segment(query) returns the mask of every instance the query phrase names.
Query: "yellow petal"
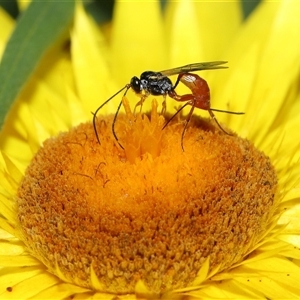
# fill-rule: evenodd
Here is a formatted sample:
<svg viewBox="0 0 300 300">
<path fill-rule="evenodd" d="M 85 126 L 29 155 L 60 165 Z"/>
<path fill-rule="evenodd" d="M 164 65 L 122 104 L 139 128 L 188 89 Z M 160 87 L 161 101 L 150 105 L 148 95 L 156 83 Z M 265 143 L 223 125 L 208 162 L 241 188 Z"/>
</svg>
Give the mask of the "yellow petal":
<svg viewBox="0 0 300 300">
<path fill-rule="evenodd" d="M 281 118 L 281 111 L 283 107 L 287 108 L 291 104 L 292 96 L 286 104 L 286 96 L 296 79 L 300 68 L 300 57 L 299 52 L 300 44 L 297 34 L 299 30 L 300 26 L 299 16 L 300 10 L 298 1 L 284 1 L 280 2 L 264 2 L 260 6 L 250 18 L 241 33 L 241 37 L 234 46 L 229 57 L 230 63 L 230 69 L 224 73 L 218 72 L 214 90 L 217 100 L 222 99 L 224 103 L 230 103 L 229 109 L 239 107 L 247 113 L 241 118 L 235 118 L 234 128 L 238 129 L 239 133 L 250 138 L 255 138 L 257 142 L 261 142 L 266 133 L 277 119 L 279 125 Z M 226 89 L 224 90 L 216 89 L 221 82 L 225 83 Z"/>
<path fill-rule="evenodd" d="M 1 262 L 1 266 L 4 267 L 21 267 L 26 265 L 27 266 L 40 266 L 40 262 L 31 256 L 26 256 L 19 255 L 15 256 L 9 255 L 2 255 L 0 256 Z"/>
<path fill-rule="evenodd" d="M 197 1 L 177 1 L 168 3 L 166 16 L 167 24 L 167 37 L 169 45 L 170 56 L 170 67 L 177 65 L 182 65 L 195 62 L 205 61 L 226 60 L 224 53 L 233 40 L 238 30 L 242 20 L 242 13 L 239 1 L 221 2 Z"/>
<path fill-rule="evenodd" d="M 136 0 L 132 1 L 117 1 L 115 4 L 114 18 L 112 36 L 112 48 L 113 58 L 111 62 L 113 77 L 120 86 L 123 86 L 130 81 L 131 77 L 135 75 L 138 76 L 145 70 L 151 70 L 158 71 L 166 68 L 166 45 L 163 28 L 162 18 L 159 1 L 141 1 Z"/>
<path fill-rule="evenodd" d="M 249 122 L 256 122 L 257 126 L 256 134 L 258 135 L 257 140 L 265 135 L 276 118 L 281 118 L 280 110 L 284 107 L 289 106 L 294 99 L 289 98 L 288 104 L 286 96 L 294 81 L 299 76 L 300 62 L 300 41 L 299 37 L 300 23 L 299 17 L 300 13 L 300 1 L 282 1 L 275 19 L 270 29 L 270 31 L 262 52 L 260 55 L 260 71 L 257 75 L 256 85 L 254 87 L 253 99 L 262 99 L 255 105 L 254 100 L 250 105 L 249 110 L 258 111 L 257 118 L 250 120 L 247 118 Z M 273 114 L 266 118 L 272 106 Z"/>
<path fill-rule="evenodd" d="M 201 35 L 202 32 L 199 30 L 198 21 L 198 16 L 196 12 L 195 5 L 194 1 L 187 1 L 181 0 L 172 4 L 175 6 L 168 9 L 172 10 L 172 15 L 168 23 L 167 35 L 169 40 L 169 61 L 170 67 L 176 67 L 181 65 L 185 65 L 189 63 L 200 62 L 205 61 L 204 48 L 204 39 Z M 171 14 L 170 10 L 168 14 Z"/>
<path fill-rule="evenodd" d="M 40 143 L 51 135 L 57 134 L 58 130 L 66 129 L 71 125 L 68 113 L 68 108 L 65 99 L 65 88 L 63 83 L 71 85 L 72 79 L 70 73 L 70 64 L 64 51 L 60 52 L 49 52 L 45 57 L 36 72 L 25 86 L 9 113 L 5 123 L 0 134 L 0 145 L 2 150 L 11 149 L 6 153 L 18 160 L 25 156 L 32 157 L 32 152 L 30 148 L 36 149 L 36 144 L 33 140 L 33 133 L 31 137 L 30 147 L 27 142 L 28 131 L 33 132 L 37 131 L 37 136 Z M 43 132 L 39 132 L 38 123 L 43 123 Z M 47 70 L 45 76 L 43 71 Z M 49 66 L 49 62 L 54 63 Z M 30 117 L 28 115 L 30 109 Z"/>
<path fill-rule="evenodd" d="M 105 39 L 91 19 L 91 18 L 86 15 L 81 4 L 78 4 L 76 7 L 74 28 L 72 34 L 71 50 L 74 74 L 77 89 L 86 113 L 93 111 L 107 98 L 109 97 L 114 89 L 111 89 L 111 77 L 109 73 L 107 62 L 108 56 L 107 50 L 105 46 Z"/>
<path fill-rule="evenodd" d="M 226 53 L 229 47 L 233 41 L 241 25 L 243 16 L 242 17 L 242 12 L 240 0 L 226 1 L 211 1 L 201 0 L 194 3 L 198 18 L 199 30 L 200 30 L 203 43 L 202 46 L 204 49 L 204 61 L 227 60 Z"/>
<path fill-rule="evenodd" d="M 89 111 L 88 115 L 84 109 L 82 101 L 81 101 L 75 93 L 75 92 L 71 87 L 67 86 L 66 87 L 66 101 L 67 101 L 70 108 L 70 115 L 72 126 L 75 126 L 81 123 L 86 121 L 89 118 L 91 118 L 91 115 Z"/>
<path fill-rule="evenodd" d="M 37 274 L 20 282 L 13 286 L 9 285 L 8 286 L 12 287 L 12 291 L 10 291 L 6 290 L 7 286 L 5 288 L 5 292 L 1 294 L 0 295 L 3 299 L 27 299 L 52 286 L 57 283 L 57 278 L 54 276 L 49 275 L 48 273 L 44 272 L 45 273 Z"/>
<path fill-rule="evenodd" d="M 8 175 L 10 179 L 10 183 L 15 184 L 16 184 L 16 188 L 17 188 L 23 176 L 22 172 L 18 169 L 11 159 L 3 152 L 2 151 L 2 156 L 5 162 L 5 163 L 7 170 L 7 175 Z"/>
<path fill-rule="evenodd" d="M 69 298 L 74 299 L 96 299 L 93 292 L 91 292 L 84 294 L 87 290 L 71 284 L 65 283 L 58 283 L 47 288 L 30 298 L 31 300 L 36 299 L 38 300 L 43 299 L 67 299 Z M 102 299 L 106 299 L 108 298 L 104 298 Z M 102 298 L 97 298 L 100 299 Z"/>
<path fill-rule="evenodd" d="M 262 291 L 266 297 L 271 298 L 288 298 L 292 299 L 299 296 L 300 292 L 300 288 L 298 284 L 300 279 L 300 269 L 297 265 L 285 258 L 272 257 L 267 259 L 249 264 L 246 268 L 241 267 L 240 271 L 243 273 L 239 276 L 236 272 L 234 277 L 236 281 L 250 286 L 250 284 L 253 289 Z M 246 281 L 245 272 L 252 272 L 257 275 Z"/>
<path fill-rule="evenodd" d="M 0 210 L 3 217 L 10 221 L 15 220 L 15 216 L 14 203 L 13 201 L 9 201 L 4 195 L 0 194 Z"/>
<path fill-rule="evenodd" d="M 6 241 L 2 241 L 1 243 L 0 252 L 0 256 L 6 255 L 17 256 L 22 254 L 25 250 L 21 242 L 11 237 L 8 237 Z M 5 238 L 6 240 L 6 235 L 4 231 L 0 229 L 0 238 L 4 240 Z"/>
</svg>

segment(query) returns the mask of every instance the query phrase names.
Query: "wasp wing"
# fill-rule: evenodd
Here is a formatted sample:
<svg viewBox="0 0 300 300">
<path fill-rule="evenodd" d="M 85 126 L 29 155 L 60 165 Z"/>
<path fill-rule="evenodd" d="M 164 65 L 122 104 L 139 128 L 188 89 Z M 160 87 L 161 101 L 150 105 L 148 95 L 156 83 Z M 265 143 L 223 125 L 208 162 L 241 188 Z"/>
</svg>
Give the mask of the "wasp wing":
<svg viewBox="0 0 300 300">
<path fill-rule="evenodd" d="M 229 68 L 226 66 L 222 66 L 222 65 L 227 63 L 227 61 L 215 61 L 213 62 L 209 62 L 197 63 L 189 64 L 184 66 L 171 69 L 165 70 L 158 72 L 160 73 L 164 76 L 169 76 L 178 74 L 187 73 L 193 71 L 207 70 L 214 69 L 220 69 Z"/>
</svg>

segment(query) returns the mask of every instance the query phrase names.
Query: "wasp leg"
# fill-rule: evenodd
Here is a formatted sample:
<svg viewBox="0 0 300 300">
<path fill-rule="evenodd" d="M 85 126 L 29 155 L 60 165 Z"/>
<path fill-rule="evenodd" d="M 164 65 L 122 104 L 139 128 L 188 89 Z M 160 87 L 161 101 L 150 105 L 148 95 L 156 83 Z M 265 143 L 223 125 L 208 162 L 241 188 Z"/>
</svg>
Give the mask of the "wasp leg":
<svg viewBox="0 0 300 300">
<path fill-rule="evenodd" d="M 139 105 L 140 107 L 140 112 L 141 114 L 143 104 L 145 100 L 148 96 L 149 95 L 144 94 L 146 95 L 141 95 L 140 99 L 135 106 L 133 113 L 135 116 L 136 114 L 136 110 Z"/>
</svg>

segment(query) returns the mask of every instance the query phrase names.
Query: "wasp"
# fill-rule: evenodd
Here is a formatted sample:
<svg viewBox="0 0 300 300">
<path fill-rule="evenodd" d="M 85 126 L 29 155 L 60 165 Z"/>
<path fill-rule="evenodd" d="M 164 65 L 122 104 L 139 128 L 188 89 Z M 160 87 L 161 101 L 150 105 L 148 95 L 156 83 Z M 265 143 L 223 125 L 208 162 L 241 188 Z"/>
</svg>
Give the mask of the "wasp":
<svg viewBox="0 0 300 300">
<path fill-rule="evenodd" d="M 120 93 L 125 90 L 123 97 L 127 94 L 128 90 L 131 89 L 141 97 L 135 107 L 142 106 L 144 101 L 149 95 L 158 96 L 164 96 L 162 113 L 166 108 L 166 95 L 177 101 L 182 102 L 186 102 L 165 124 L 163 130 L 169 123 L 182 109 L 188 105 L 191 105 L 191 110 L 187 116 L 181 139 L 181 148 L 183 149 L 183 138 L 192 115 L 195 108 L 203 109 L 208 111 L 211 117 L 216 123 L 219 128 L 225 133 L 231 135 L 226 131 L 224 130 L 217 120 L 213 112 L 218 112 L 234 114 L 245 114 L 242 112 L 235 112 L 211 108 L 210 103 L 210 90 L 206 81 L 198 75 L 190 72 L 196 71 L 218 69 L 225 69 L 227 61 L 216 61 L 212 62 L 207 62 L 190 64 L 183 66 L 157 72 L 151 71 L 146 71 L 141 74 L 139 79 L 137 76 L 131 77 L 130 83 L 127 84 L 99 106 L 93 114 L 93 126 L 98 143 L 100 144 L 100 141 L 96 126 L 97 113 L 110 101 Z M 179 96 L 175 90 L 180 81 L 182 83 L 190 89 L 191 93 Z M 122 99 L 117 108 L 112 125 L 112 132 L 116 140 L 122 149 L 124 149 L 122 145 L 120 144 L 115 131 L 115 125 L 120 108 L 122 104 Z M 178 75 L 174 85 L 169 77 L 173 75 Z"/>
</svg>

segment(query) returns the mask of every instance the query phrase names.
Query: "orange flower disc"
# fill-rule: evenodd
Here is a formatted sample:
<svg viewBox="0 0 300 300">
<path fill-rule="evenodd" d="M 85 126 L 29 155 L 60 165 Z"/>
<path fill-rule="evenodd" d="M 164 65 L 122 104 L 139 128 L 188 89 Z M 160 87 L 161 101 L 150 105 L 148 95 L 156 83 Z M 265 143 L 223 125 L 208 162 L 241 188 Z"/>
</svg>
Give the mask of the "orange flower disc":
<svg viewBox="0 0 300 300">
<path fill-rule="evenodd" d="M 207 120 L 192 118 L 184 138 L 184 152 L 180 144 L 184 122 L 173 121 L 163 131 L 164 117 L 157 115 L 155 102 L 151 114 L 134 116 L 127 106 L 126 115 L 119 115 L 116 124 L 116 133 L 124 150 L 116 143 L 111 131 L 112 116 L 98 118 L 97 128 L 100 138 L 101 146 L 97 143 L 91 122 L 83 124 L 46 141 L 34 157 L 28 168 L 18 191 L 18 217 L 24 242 L 31 251 L 55 274 L 79 285 L 112 293 L 133 293 L 138 280 L 142 280 L 149 289 L 156 292 L 185 287 L 192 283 L 206 258 L 210 258 L 210 270 L 220 265 L 220 271 L 241 260 L 251 246 L 259 240 L 267 227 L 276 206 L 277 176 L 268 158 L 248 141 L 233 135 L 226 135 Z"/>
</svg>

